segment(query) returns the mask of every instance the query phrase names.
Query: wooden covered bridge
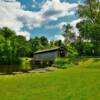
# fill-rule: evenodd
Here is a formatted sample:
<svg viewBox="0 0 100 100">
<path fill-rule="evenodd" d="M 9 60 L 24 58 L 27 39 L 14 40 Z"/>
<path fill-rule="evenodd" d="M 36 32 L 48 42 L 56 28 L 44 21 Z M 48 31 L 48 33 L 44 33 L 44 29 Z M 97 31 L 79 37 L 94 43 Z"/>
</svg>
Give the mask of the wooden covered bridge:
<svg viewBox="0 0 100 100">
<path fill-rule="evenodd" d="M 54 61 L 57 57 L 65 57 L 66 55 L 66 49 L 63 47 L 57 47 L 55 48 L 46 50 L 38 51 L 33 54 L 33 65 L 42 65 L 46 64 L 50 66 Z"/>
</svg>

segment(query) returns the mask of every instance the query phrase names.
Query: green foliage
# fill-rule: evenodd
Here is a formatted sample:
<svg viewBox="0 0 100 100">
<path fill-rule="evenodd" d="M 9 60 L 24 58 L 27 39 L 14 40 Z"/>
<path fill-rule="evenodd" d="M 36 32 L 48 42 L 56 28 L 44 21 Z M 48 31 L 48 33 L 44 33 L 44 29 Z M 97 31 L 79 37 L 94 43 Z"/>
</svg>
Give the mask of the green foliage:
<svg viewBox="0 0 100 100">
<path fill-rule="evenodd" d="M 0 30 L 0 64 L 17 64 L 15 63 L 19 64 L 20 62 L 19 57 L 22 57 L 28 55 L 31 50 L 30 45 L 30 44 L 26 39 L 25 37 L 21 36 L 16 36 L 16 33 L 12 30 L 6 27 L 2 28 Z"/>
<path fill-rule="evenodd" d="M 100 41 L 100 1 L 98 0 L 85 0 L 87 1 L 83 4 L 85 5 L 79 5 L 78 13 L 79 17 L 80 17 L 85 20 L 83 20 L 79 23 L 77 24 L 77 28 L 78 28 L 80 33 L 81 41 L 78 45 L 79 45 L 78 47 L 80 48 L 79 52 L 82 56 L 83 54 L 93 56 L 93 55 L 96 56 L 100 56 L 100 45 L 99 47 Z M 84 42 L 85 41 L 87 42 Z"/>
<path fill-rule="evenodd" d="M 55 40 L 54 43 L 54 47 L 60 47 L 64 46 L 64 44 L 62 40 Z"/>
<path fill-rule="evenodd" d="M 20 66 L 20 70 L 25 72 L 29 72 L 27 71 L 32 70 L 32 68 L 31 64 L 32 58 L 24 57 L 22 58 L 20 58 L 21 63 Z"/>
<path fill-rule="evenodd" d="M 22 57 L 21 59 L 20 57 L 21 63 L 21 64 L 25 64 L 30 63 L 30 62 L 32 59 L 33 58 L 26 57 Z"/>
<path fill-rule="evenodd" d="M 68 44 L 69 43 L 73 43 L 74 42 L 76 37 L 75 38 L 75 33 L 71 30 L 73 30 L 73 28 L 69 23 L 68 25 L 64 25 L 64 31 L 63 35 L 65 39 L 65 43 Z"/>
<path fill-rule="evenodd" d="M 78 55 L 81 56 L 94 56 L 94 51 L 93 51 L 95 47 L 94 47 L 93 43 L 92 43 L 89 41 L 85 41 L 83 42 L 78 38 L 76 42 L 75 47 L 78 52 Z"/>
<path fill-rule="evenodd" d="M 48 47 L 48 39 L 46 37 L 42 36 L 41 35 L 40 40 L 41 45 L 45 46 L 43 47 Z"/>
<path fill-rule="evenodd" d="M 15 46 L 17 55 L 19 57 L 23 57 L 28 56 L 31 51 L 31 43 L 30 45 L 29 41 L 27 41 L 25 37 L 21 36 L 16 36 L 14 40 L 14 44 L 13 45 Z"/>
<path fill-rule="evenodd" d="M 67 44 L 66 48 L 67 50 L 67 56 L 70 57 L 75 57 L 79 54 L 78 53 L 75 47 L 71 44 Z"/>
<path fill-rule="evenodd" d="M 83 45 L 83 55 L 88 56 L 93 56 L 93 51 L 94 45 L 90 42 L 84 42 Z"/>
<path fill-rule="evenodd" d="M 31 38 L 29 41 L 31 44 L 32 52 L 37 52 L 35 51 L 42 50 L 48 48 L 49 48 L 49 46 L 48 39 L 46 37 L 42 36 L 40 37 Z"/>
<path fill-rule="evenodd" d="M 100 65 L 99 67 L 100 63 L 100 58 L 96 58 L 82 57 L 76 57 L 78 58 L 74 57 L 71 57 L 67 58 L 57 58 L 54 63 L 55 66 L 56 64 L 56 67 L 65 69 L 66 68 L 72 67 L 81 68 L 88 68 L 93 69 L 91 68 L 96 69 L 100 69 Z"/>
<path fill-rule="evenodd" d="M 66 45 L 68 55 L 71 56 L 84 56 L 82 55 L 87 56 L 100 56 L 100 45 L 99 47 L 100 41 L 100 1 L 98 0 L 85 0 L 84 4 L 79 5 L 77 12 L 78 16 L 83 20 L 81 21 L 76 25 L 79 31 L 79 35 L 76 39 L 75 33 L 73 33 L 73 27 L 69 24 L 65 25 L 64 28 L 64 32 L 63 36 L 65 37 L 64 45 Z"/>
<path fill-rule="evenodd" d="M 36 51 L 48 49 L 57 47 L 62 46 L 65 44 L 60 40 L 53 40 L 49 41 L 46 37 L 42 36 L 40 37 L 35 37 L 30 39 L 29 41 L 31 45 L 32 51 L 32 52 L 36 52 Z"/>
<path fill-rule="evenodd" d="M 11 42 L 12 42 L 11 39 L 12 38 L 15 36 L 15 32 L 6 27 L 5 27 L 1 29 L 0 30 L 0 64 L 4 64 L 4 63 L 9 64 L 13 63 L 14 61 L 14 63 L 19 61 L 18 60 L 17 58 L 15 59 L 14 60 L 13 53 L 13 48 Z"/>
<path fill-rule="evenodd" d="M 100 69 L 100 58 L 82 58 L 84 59 L 80 59 L 79 62 L 78 66 L 76 67 L 83 68 L 88 68 L 93 69 L 91 68 L 96 69 Z M 83 65 L 84 65 L 84 66 L 83 67 Z"/>
<path fill-rule="evenodd" d="M 80 17 L 87 19 L 91 22 L 94 23 L 99 23 L 100 25 L 100 18 L 99 20 L 100 16 L 100 1 L 98 0 L 85 0 L 85 4 L 81 5 L 79 5 L 78 13 Z"/>
<path fill-rule="evenodd" d="M 70 59 L 68 58 L 56 58 L 55 62 L 54 63 L 55 66 L 59 68 L 65 69 L 72 66 L 72 63 Z"/>
<path fill-rule="evenodd" d="M 0 35 L 3 35 L 5 39 L 8 39 L 14 36 L 15 36 L 16 33 L 14 33 L 16 32 L 6 27 L 2 27 L 4 28 L 0 28 Z"/>
<path fill-rule="evenodd" d="M 100 29 L 100 24 L 94 23 L 90 23 L 90 21 L 84 20 L 83 21 L 77 24 L 77 28 L 79 29 L 81 38 L 85 40 L 89 40 L 93 42 L 100 42 L 100 33 L 99 35 Z"/>
</svg>

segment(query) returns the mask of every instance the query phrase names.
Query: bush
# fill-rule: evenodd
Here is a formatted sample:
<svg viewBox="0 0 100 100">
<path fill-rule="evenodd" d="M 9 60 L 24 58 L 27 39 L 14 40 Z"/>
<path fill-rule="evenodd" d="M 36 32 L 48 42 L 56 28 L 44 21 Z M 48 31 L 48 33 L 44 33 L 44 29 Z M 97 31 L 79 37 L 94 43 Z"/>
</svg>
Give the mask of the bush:
<svg viewBox="0 0 100 100">
<path fill-rule="evenodd" d="M 83 58 L 85 59 L 81 59 L 78 66 L 76 67 L 85 68 L 91 68 L 100 69 L 100 58 Z"/>
<path fill-rule="evenodd" d="M 24 58 L 20 58 L 21 64 L 20 65 L 20 69 L 25 72 L 26 72 L 31 69 L 32 69 L 31 63 L 30 65 L 32 59 L 27 57 L 22 57 Z"/>
<path fill-rule="evenodd" d="M 68 58 L 57 58 L 54 63 L 54 64 L 56 67 L 65 69 L 73 65 L 72 64 L 72 63 L 70 59 Z"/>
<path fill-rule="evenodd" d="M 69 44 L 67 44 L 66 49 L 67 49 L 67 53 L 68 57 L 74 57 L 78 56 L 78 53 L 76 49 L 73 45 Z"/>
</svg>

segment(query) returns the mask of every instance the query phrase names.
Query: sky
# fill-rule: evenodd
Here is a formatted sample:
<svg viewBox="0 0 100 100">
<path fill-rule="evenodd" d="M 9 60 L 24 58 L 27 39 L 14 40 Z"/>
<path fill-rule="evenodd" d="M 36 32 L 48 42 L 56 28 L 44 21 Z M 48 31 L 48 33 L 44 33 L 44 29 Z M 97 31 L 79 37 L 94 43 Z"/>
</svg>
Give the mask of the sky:
<svg viewBox="0 0 100 100">
<path fill-rule="evenodd" d="M 0 26 L 1 28 L 6 26 L 14 30 L 15 30 L 17 35 L 22 35 L 26 37 L 28 40 L 30 37 L 41 36 L 46 36 L 49 40 L 54 39 L 58 40 L 61 39 L 63 40 L 64 39 L 61 34 L 62 34 L 63 31 L 62 26 L 65 24 L 69 24 L 69 23 L 74 27 L 74 31 L 77 32 L 77 31 L 75 28 L 76 23 L 80 21 L 81 19 L 76 15 L 76 11 L 80 2 L 81 3 L 84 1 L 82 0 L 0 0 Z"/>
</svg>

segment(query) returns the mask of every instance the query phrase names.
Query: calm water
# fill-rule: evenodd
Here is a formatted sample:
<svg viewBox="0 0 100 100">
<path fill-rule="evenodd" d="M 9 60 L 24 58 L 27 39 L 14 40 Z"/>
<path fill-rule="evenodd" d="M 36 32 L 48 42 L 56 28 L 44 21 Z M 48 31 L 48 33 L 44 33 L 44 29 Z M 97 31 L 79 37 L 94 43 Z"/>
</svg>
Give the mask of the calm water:
<svg viewBox="0 0 100 100">
<path fill-rule="evenodd" d="M 0 73 L 4 73 L 4 74 L 16 72 L 21 71 L 27 71 L 32 69 L 32 66 L 29 64 L 24 64 L 22 65 L 0 65 Z"/>
</svg>

